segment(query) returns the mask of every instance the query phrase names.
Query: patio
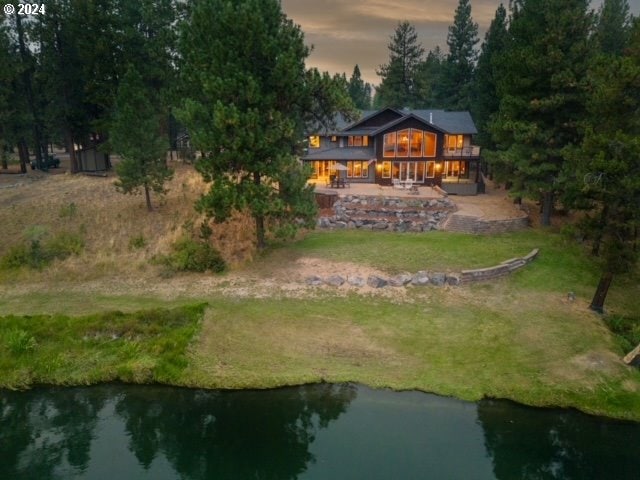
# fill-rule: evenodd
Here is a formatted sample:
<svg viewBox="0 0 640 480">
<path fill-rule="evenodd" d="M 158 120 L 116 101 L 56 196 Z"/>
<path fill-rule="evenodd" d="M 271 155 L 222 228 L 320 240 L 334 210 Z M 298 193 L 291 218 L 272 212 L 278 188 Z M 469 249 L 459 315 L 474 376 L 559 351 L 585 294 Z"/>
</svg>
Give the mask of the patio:
<svg viewBox="0 0 640 480">
<path fill-rule="evenodd" d="M 410 189 L 394 188 L 390 186 L 383 186 L 375 184 L 355 183 L 351 183 L 345 188 L 337 188 L 327 187 L 324 181 L 316 181 L 312 180 L 308 182 L 315 185 L 315 191 L 318 193 L 344 195 L 351 195 L 395 197 L 418 198 L 439 199 L 445 196 L 429 186 L 418 186 L 414 185 L 413 188 L 417 190 L 417 194 Z"/>
</svg>

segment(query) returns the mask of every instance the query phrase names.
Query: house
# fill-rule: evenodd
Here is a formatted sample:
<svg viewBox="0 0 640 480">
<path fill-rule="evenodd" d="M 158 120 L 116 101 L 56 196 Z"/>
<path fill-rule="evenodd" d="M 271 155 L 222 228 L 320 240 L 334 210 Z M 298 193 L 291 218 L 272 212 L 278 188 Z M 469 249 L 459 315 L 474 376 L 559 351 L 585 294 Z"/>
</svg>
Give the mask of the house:
<svg viewBox="0 0 640 480">
<path fill-rule="evenodd" d="M 381 185 L 391 185 L 409 180 L 418 185 L 438 185 L 450 194 L 473 195 L 483 192 L 484 187 L 480 170 L 480 147 L 472 145 L 472 137 L 477 131 L 469 112 L 453 112 L 441 110 L 402 110 L 388 108 L 377 111 L 364 111 L 361 119 L 351 124 L 339 120 L 333 131 L 315 132 L 308 137 L 308 148 L 301 160 L 312 167 L 312 178 L 319 182 L 335 176 L 345 178 L 351 183 L 373 183 Z"/>
</svg>

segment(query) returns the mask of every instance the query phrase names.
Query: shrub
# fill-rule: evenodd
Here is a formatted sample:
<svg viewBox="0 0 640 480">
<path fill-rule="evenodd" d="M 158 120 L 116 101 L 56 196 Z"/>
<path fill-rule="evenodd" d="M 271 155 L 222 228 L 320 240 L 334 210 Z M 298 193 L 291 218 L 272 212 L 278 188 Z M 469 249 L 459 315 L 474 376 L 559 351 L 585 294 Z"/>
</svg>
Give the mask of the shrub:
<svg viewBox="0 0 640 480">
<path fill-rule="evenodd" d="M 609 329 L 615 334 L 619 345 L 625 353 L 631 350 L 640 343 L 640 319 L 615 315 L 610 316 L 606 316 L 604 320 Z"/>
<path fill-rule="evenodd" d="M 24 330 L 16 328 L 9 331 L 7 335 L 6 343 L 9 350 L 14 354 L 22 354 L 34 350 L 37 345 L 34 337 Z"/>
<path fill-rule="evenodd" d="M 216 272 L 221 272 L 227 267 L 219 252 L 212 246 L 209 243 L 196 241 L 190 238 L 184 238 L 174 243 L 172 254 L 165 258 L 163 263 L 175 270 L 180 271 L 186 271 L 203 272 L 209 270 Z"/>
<path fill-rule="evenodd" d="M 84 247 L 84 241 L 81 235 L 63 232 L 44 242 L 40 239 L 44 236 L 43 230 L 33 230 L 27 235 L 31 239 L 26 243 L 16 245 L 10 248 L 7 253 L 0 258 L 0 269 L 14 269 L 25 267 L 36 269 L 40 269 L 46 266 L 55 259 L 59 259 L 63 260 L 71 255 L 77 255 L 81 253 Z"/>
<path fill-rule="evenodd" d="M 145 238 L 141 235 L 131 237 L 129 241 L 129 248 L 132 249 L 140 249 L 145 247 L 146 246 L 146 242 Z"/>
</svg>

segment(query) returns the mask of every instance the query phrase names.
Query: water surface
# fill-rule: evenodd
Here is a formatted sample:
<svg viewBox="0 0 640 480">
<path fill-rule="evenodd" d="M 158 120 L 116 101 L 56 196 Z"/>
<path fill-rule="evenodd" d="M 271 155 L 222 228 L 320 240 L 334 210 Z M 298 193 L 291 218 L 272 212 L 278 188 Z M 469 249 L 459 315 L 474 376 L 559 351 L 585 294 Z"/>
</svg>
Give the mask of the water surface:
<svg viewBox="0 0 640 480">
<path fill-rule="evenodd" d="M 372 390 L 362 386 L 325 384 L 265 391 L 220 392 L 155 386 L 110 385 L 86 388 L 51 388 L 20 392 L 0 391 L 0 479 L 176 479 L 620 479 L 640 479 L 640 425 L 587 416 L 573 411 L 532 409 L 507 402 L 483 401 L 476 404 L 421 393 Z"/>
</svg>

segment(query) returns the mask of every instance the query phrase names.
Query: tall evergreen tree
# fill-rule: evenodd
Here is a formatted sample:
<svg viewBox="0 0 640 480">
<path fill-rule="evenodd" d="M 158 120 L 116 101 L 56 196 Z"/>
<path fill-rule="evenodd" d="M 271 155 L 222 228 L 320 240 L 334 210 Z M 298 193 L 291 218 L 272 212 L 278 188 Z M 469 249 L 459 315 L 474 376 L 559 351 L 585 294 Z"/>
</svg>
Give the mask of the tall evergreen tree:
<svg viewBox="0 0 640 480">
<path fill-rule="evenodd" d="M 460 0 L 455 12 L 454 23 L 449 27 L 447 41 L 449 49 L 444 73 L 441 78 L 441 82 L 439 94 L 440 100 L 444 107 L 453 110 L 469 110 L 471 106 L 472 86 L 475 64 L 477 57 L 475 46 L 478 42 L 478 25 L 472 20 L 470 0 Z"/>
<path fill-rule="evenodd" d="M 110 141 L 112 149 L 121 156 L 121 162 L 115 167 L 119 178 L 115 186 L 124 193 L 135 194 L 142 190 L 145 195 L 147 210 L 152 211 L 150 192 L 165 193 L 164 184 L 173 174 L 166 164 L 167 142 L 160 129 L 161 121 L 157 106 L 152 102 L 147 89 L 136 69 L 132 65 L 125 75 L 118 90 L 115 113 L 110 126 L 111 137 Z"/>
<path fill-rule="evenodd" d="M 390 56 L 389 63 L 380 66 L 377 73 L 382 79 L 376 93 L 378 106 L 385 107 L 394 107 L 398 108 L 415 106 L 417 98 L 416 85 L 416 72 L 424 54 L 424 50 L 418 41 L 415 29 L 408 21 L 399 23 L 388 46 Z"/>
<path fill-rule="evenodd" d="M 433 50 L 429 51 L 425 59 L 418 67 L 416 74 L 416 93 L 417 97 L 416 106 L 424 108 L 443 108 L 440 102 L 440 96 L 439 91 L 442 81 L 444 66 L 446 58 L 438 45 Z"/>
<path fill-rule="evenodd" d="M 513 183 L 513 194 L 542 201 L 543 211 L 542 224 L 549 225 L 555 194 L 562 192 L 563 150 L 567 145 L 580 143 L 581 138 L 577 123 L 583 118 L 585 107 L 584 92 L 581 83 L 585 76 L 591 50 L 588 39 L 592 19 L 587 12 L 589 0 L 523 0 L 517 3 L 510 24 L 507 48 L 497 61 L 500 72 L 498 91 L 501 99 L 498 113 L 491 123 L 490 130 L 499 151 L 490 159 Z"/>
<path fill-rule="evenodd" d="M 349 94 L 356 108 L 363 110 L 371 109 L 371 100 L 372 88 L 370 84 L 363 81 L 362 79 L 360 70 L 358 65 L 356 64 L 348 84 L 348 88 Z"/>
<path fill-rule="evenodd" d="M 473 86 L 473 99 L 471 107 L 472 114 L 479 131 L 477 138 L 478 144 L 486 148 L 494 149 L 496 147 L 491 140 L 491 136 L 488 130 L 489 121 L 499 108 L 499 95 L 497 85 L 500 74 L 496 66 L 496 58 L 505 51 L 508 36 L 507 27 L 507 10 L 500 4 L 485 36 L 480 55 L 478 59 Z"/>
<path fill-rule="evenodd" d="M 205 154 L 196 167 L 212 186 L 197 204 L 198 209 L 212 216 L 218 221 L 224 221 L 235 211 L 249 211 L 254 218 L 258 248 L 264 248 L 266 229 L 272 226 L 278 234 L 291 234 L 301 222 L 309 226 L 314 224 L 316 211 L 312 188 L 306 185 L 307 175 L 297 159 L 306 121 L 323 116 L 321 112 L 333 111 L 332 105 L 349 97 L 343 85 L 331 90 L 334 83 L 328 75 L 321 75 L 316 71 L 306 72 L 304 62 L 309 53 L 299 28 L 283 14 L 278 0 L 201 0 L 194 3 L 190 18 L 184 27 L 180 51 L 182 59 L 181 70 L 187 88 L 180 116 L 189 131 L 194 145 Z M 315 108 L 320 113 L 310 115 Z"/>
<path fill-rule="evenodd" d="M 603 54 L 595 63 L 588 76 L 588 115 L 584 124 L 585 132 L 584 140 L 579 148 L 569 149 L 570 167 L 575 176 L 576 184 L 565 200 L 571 206 L 587 210 L 587 215 L 579 222 L 579 227 L 585 237 L 593 242 L 592 252 L 601 258 L 601 278 L 589 308 L 602 313 L 609 286 L 614 275 L 631 271 L 638 263 L 638 232 L 640 228 L 640 125 L 640 19 L 636 19 L 631 40 L 623 57 L 612 58 Z"/>
<path fill-rule="evenodd" d="M 594 36 L 600 52 L 610 55 L 621 55 L 629 39 L 631 24 L 631 17 L 627 0 L 605 0 L 598 11 L 596 27 Z"/>
</svg>

